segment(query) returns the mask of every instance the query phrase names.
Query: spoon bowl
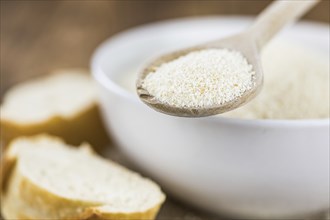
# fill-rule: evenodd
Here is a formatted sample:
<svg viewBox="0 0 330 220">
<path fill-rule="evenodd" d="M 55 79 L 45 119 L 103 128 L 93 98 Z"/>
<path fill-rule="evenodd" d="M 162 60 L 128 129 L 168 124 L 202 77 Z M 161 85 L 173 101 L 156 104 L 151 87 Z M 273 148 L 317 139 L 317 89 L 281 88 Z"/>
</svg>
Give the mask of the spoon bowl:
<svg viewBox="0 0 330 220">
<path fill-rule="evenodd" d="M 158 111 L 170 115 L 182 117 L 201 117 L 219 114 L 232 110 L 248 102 L 256 96 L 262 88 L 263 76 L 260 60 L 259 51 L 255 43 L 252 39 L 249 33 L 243 33 L 217 41 L 210 42 L 202 45 L 181 50 L 161 56 L 152 62 L 145 68 L 139 74 L 136 87 L 137 87 L 137 92 L 140 98 L 144 103 Z M 205 50 L 206 49 L 228 49 L 238 51 L 240 51 L 247 60 L 250 65 L 252 65 L 255 73 L 251 79 L 253 87 L 249 90 L 245 91 L 240 98 L 237 98 L 219 105 L 201 108 L 183 108 L 170 105 L 160 101 L 154 96 L 149 93 L 142 85 L 144 80 L 150 72 L 153 72 L 161 65 L 172 61 L 195 51 Z"/>
<path fill-rule="evenodd" d="M 182 117 L 204 117 L 223 113 L 239 107 L 245 104 L 255 97 L 261 90 L 263 82 L 263 73 L 260 60 L 260 51 L 265 44 L 288 22 L 293 21 L 301 16 L 315 5 L 320 0 L 311 0 L 309 1 L 276 1 L 268 7 L 260 14 L 251 28 L 246 31 L 236 35 L 223 39 L 203 44 L 164 55 L 156 59 L 139 73 L 136 85 L 137 93 L 140 99 L 146 104 L 157 111 L 170 115 Z M 252 65 L 254 73 L 251 80 L 253 86 L 249 89 L 244 91 L 240 96 L 220 104 L 216 104 L 205 107 L 180 107 L 168 104 L 158 99 L 143 87 L 143 83 L 147 76 L 163 64 L 170 62 L 195 51 L 205 50 L 206 49 L 227 49 L 240 52 L 247 61 L 249 65 Z"/>
</svg>

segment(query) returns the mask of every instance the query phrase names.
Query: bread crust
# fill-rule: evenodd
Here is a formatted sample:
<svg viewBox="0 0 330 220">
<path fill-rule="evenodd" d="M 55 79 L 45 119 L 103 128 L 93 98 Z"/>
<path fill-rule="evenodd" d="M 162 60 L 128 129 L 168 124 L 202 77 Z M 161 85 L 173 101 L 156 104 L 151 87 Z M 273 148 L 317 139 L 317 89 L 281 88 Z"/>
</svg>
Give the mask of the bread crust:
<svg viewBox="0 0 330 220">
<path fill-rule="evenodd" d="M 15 85 L 5 94 L 0 111 L 1 140 L 5 146 L 13 139 L 20 136 L 28 136 L 45 133 L 63 138 L 68 143 L 72 145 L 79 145 L 85 141 L 99 147 L 98 151 L 110 142 L 101 118 L 95 86 L 88 70 L 71 68 L 69 69 L 59 69 L 47 75 L 43 76 Z M 33 106 L 33 99 L 37 103 L 36 107 L 29 110 L 24 110 L 25 106 L 29 105 L 28 100 L 32 101 Z M 40 118 L 32 116 L 38 115 L 38 111 L 49 112 Z M 12 105 L 9 103 L 22 103 L 22 105 Z M 19 115 L 26 116 L 19 119 Z M 54 105 L 51 104 L 54 98 Z M 32 117 L 28 118 L 31 113 Z M 43 98 L 43 91 L 45 94 Z M 70 98 L 65 95 L 68 94 Z"/>
<path fill-rule="evenodd" d="M 3 157 L 3 167 L 6 167 L 1 174 L 1 181 L 2 199 L 1 210 L 2 214 L 5 219 L 20 219 L 25 220 L 30 219 L 55 220 L 71 220 L 75 219 L 80 220 L 107 220 L 105 219 L 114 220 L 125 219 L 129 220 L 144 219 L 155 219 L 156 216 L 165 198 L 160 199 L 160 203 L 149 209 L 139 212 L 122 213 L 120 212 L 105 212 L 100 208 L 107 205 L 101 203 L 77 200 L 62 197 L 51 192 L 39 186 L 28 178 L 24 174 L 20 168 L 20 161 L 19 157 L 12 148 L 14 144 L 10 144 Z M 80 150 L 88 154 L 94 154 L 91 148 L 86 145 L 81 145 Z M 32 138 L 43 138 L 45 135 L 40 135 Z M 57 138 L 50 137 L 46 135 L 46 138 L 60 140 Z"/>
<path fill-rule="evenodd" d="M 100 147 L 95 150 L 99 152 L 105 145 L 109 144 L 110 140 L 107 135 L 99 112 L 99 108 L 96 103 L 92 103 L 90 106 L 85 109 L 83 109 L 79 112 L 72 118 L 64 118 L 60 116 L 54 116 L 43 122 L 35 123 L 24 124 L 11 120 L 5 118 L 1 118 L 0 124 L 1 128 L 1 135 L 4 146 L 17 137 L 24 136 L 31 136 L 36 135 L 41 133 L 45 133 L 63 138 L 68 144 L 75 145 L 79 145 L 83 142 L 88 142 L 95 146 Z"/>
</svg>

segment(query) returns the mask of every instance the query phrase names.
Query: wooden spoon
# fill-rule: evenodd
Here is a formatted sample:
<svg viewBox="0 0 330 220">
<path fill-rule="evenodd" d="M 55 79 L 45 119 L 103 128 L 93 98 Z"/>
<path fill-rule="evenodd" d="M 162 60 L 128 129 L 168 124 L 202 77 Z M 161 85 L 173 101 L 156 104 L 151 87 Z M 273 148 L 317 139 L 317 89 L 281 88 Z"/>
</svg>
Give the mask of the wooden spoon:
<svg viewBox="0 0 330 220">
<path fill-rule="evenodd" d="M 284 26 L 288 23 L 297 19 L 314 6 L 319 0 L 304 0 L 300 1 L 294 0 L 282 1 L 284 0 L 278 0 L 265 9 L 257 18 L 253 25 L 248 30 L 233 36 L 223 39 L 207 43 L 194 47 L 174 52 L 160 57 L 148 65 L 139 75 L 137 81 L 137 93 L 142 101 L 149 106 L 160 112 L 171 115 L 185 117 L 200 117 L 213 115 L 223 113 L 234 109 L 246 103 L 256 96 L 261 89 L 263 82 L 263 73 L 260 60 L 260 52 L 263 46 Z M 152 95 L 144 88 L 142 86 L 143 81 L 149 73 L 154 72 L 161 64 L 166 63 L 185 55 L 191 52 L 206 49 L 211 49 L 214 48 L 224 48 L 241 52 L 252 66 L 255 72 L 253 79 L 252 77 L 253 87 L 249 90 L 248 90 L 240 97 L 220 105 L 216 105 L 205 108 L 182 108 L 170 105 L 162 102 Z"/>
</svg>

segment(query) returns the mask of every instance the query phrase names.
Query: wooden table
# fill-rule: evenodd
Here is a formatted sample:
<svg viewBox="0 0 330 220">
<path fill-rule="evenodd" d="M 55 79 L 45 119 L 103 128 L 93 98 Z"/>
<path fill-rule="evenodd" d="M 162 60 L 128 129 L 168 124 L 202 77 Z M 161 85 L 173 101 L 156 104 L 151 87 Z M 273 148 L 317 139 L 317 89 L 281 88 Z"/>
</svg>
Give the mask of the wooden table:
<svg viewBox="0 0 330 220">
<path fill-rule="evenodd" d="M 134 26 L 158 20 L 180 17 L 213 14 L 217 15 L 230 14 L 256 14 L 272 1 L 266 0 L 256 0 L 188 1 L 143 1 L 139 0 L 129 1 L 125 0 L 119 1 L 90 1 L 86 0 L 56 1 L 1 1 L 0 64 L 1 83 L 0 92 L 0 99 L 9 87 L 16 83 L 38 75 L 48 73 L 54 69 L 70 67 L 89 67 L 90 57 L 96 47 L 103 41 L 115 33 Z M 196 209 L 187 206 L 173 199 L 169 196 L 157 219 L 185 219 L 194 220 L 205 219 L 212 220 L 225 218 L 213 216 Z M 305 18 L 321 21 L 329 23 L 329 1 L 325 0 L 314 8 Z M 111 158 L 123 163 L 122 158 L 115 148 L 111 148 Z"/>
<path fill-rule="evenodd" d="M 138 0 L 98 1 L 81 0 L 61 1 L 31 1 L 27 0 L 15 1 L 1 1 L 0 38 L 1 47 L 0 54 L 0 69 L 1 79 L 0 98 L 6 89 L 15 83 L 50 71 L 57 68 L 72 67 L 89 67 L 90 57 L 95 48 L 104 40 L 115 33 L 134 26 L 158 20 L 180 17 L 213 14 L 217 15 L 230 14 L 256 14 L 269 4 L 270 0 L 237 0 L 189 1 L 185 0 L 179 1 L 144 1 Z M 325 0 L 318 5 L 305 17 L 329 23 L 329 1 Z"/>
</svg>

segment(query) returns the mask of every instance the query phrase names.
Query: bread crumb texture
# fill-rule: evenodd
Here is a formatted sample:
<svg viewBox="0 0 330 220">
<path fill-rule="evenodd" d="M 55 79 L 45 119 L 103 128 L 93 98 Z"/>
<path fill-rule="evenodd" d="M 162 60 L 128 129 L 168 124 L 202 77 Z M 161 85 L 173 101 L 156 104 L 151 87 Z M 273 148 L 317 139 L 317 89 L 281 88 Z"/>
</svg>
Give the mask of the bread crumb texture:
<svg viewBox="0 0 330 220">
<path fill-rule="evenodd" d="M 277 41 L 273 41 L 264 50 L 262 54 L 262 63 L 264 71 L 264 84 L 263 88 L 258 96 L 245 105 L 232 111 L 226 113 L 220 116 L 239 118 L 254 119 L 306 119 L 329 118 L 330 114 L 330 110 L 329 106 L 330 98 L 329 83 L 330 85 L 329 73 L 330 69 L 329 64 L 329 54 L 325 53 L 323 54 L 315 49 L 295 43 Z"/>
<path fill-rule="evenodd" d="M 148 74 L 142 83 L 142 87 L 144 88 L 159 101 L 175 107 L 186 108 L 203 108 L 217 106 L 234 100 L 242 96 L 245 92 L 250 90 L 253 86 L 254 74 L 253 68 L 239 51 L 224 49 L 205 49 L 191 52 L 167 63 L 160 65 L 155 71 Z"/>
<path fill-rule="evenodd" d="M 264 71 L 264 84 L 262 89 L 258 96 L 245 105 L 226 113 L 220 115 L 217 117 L 226 117 L 248 119 L 287 119 L 291 120 L 300 119 L 318 119 L 329 118 L 330 114 L 329 79 L 329 53 L 323 53 L 323 48 L 322 50 L 286 40 L 280 39 L 273 39 L 264 49 L 261 55 L 262 66 Z M 136 77 L 135 70 L 124 75 L 119 83 L 126 89 L 136 95 L 136 89 L 135 85 Z"/>
</svg>

